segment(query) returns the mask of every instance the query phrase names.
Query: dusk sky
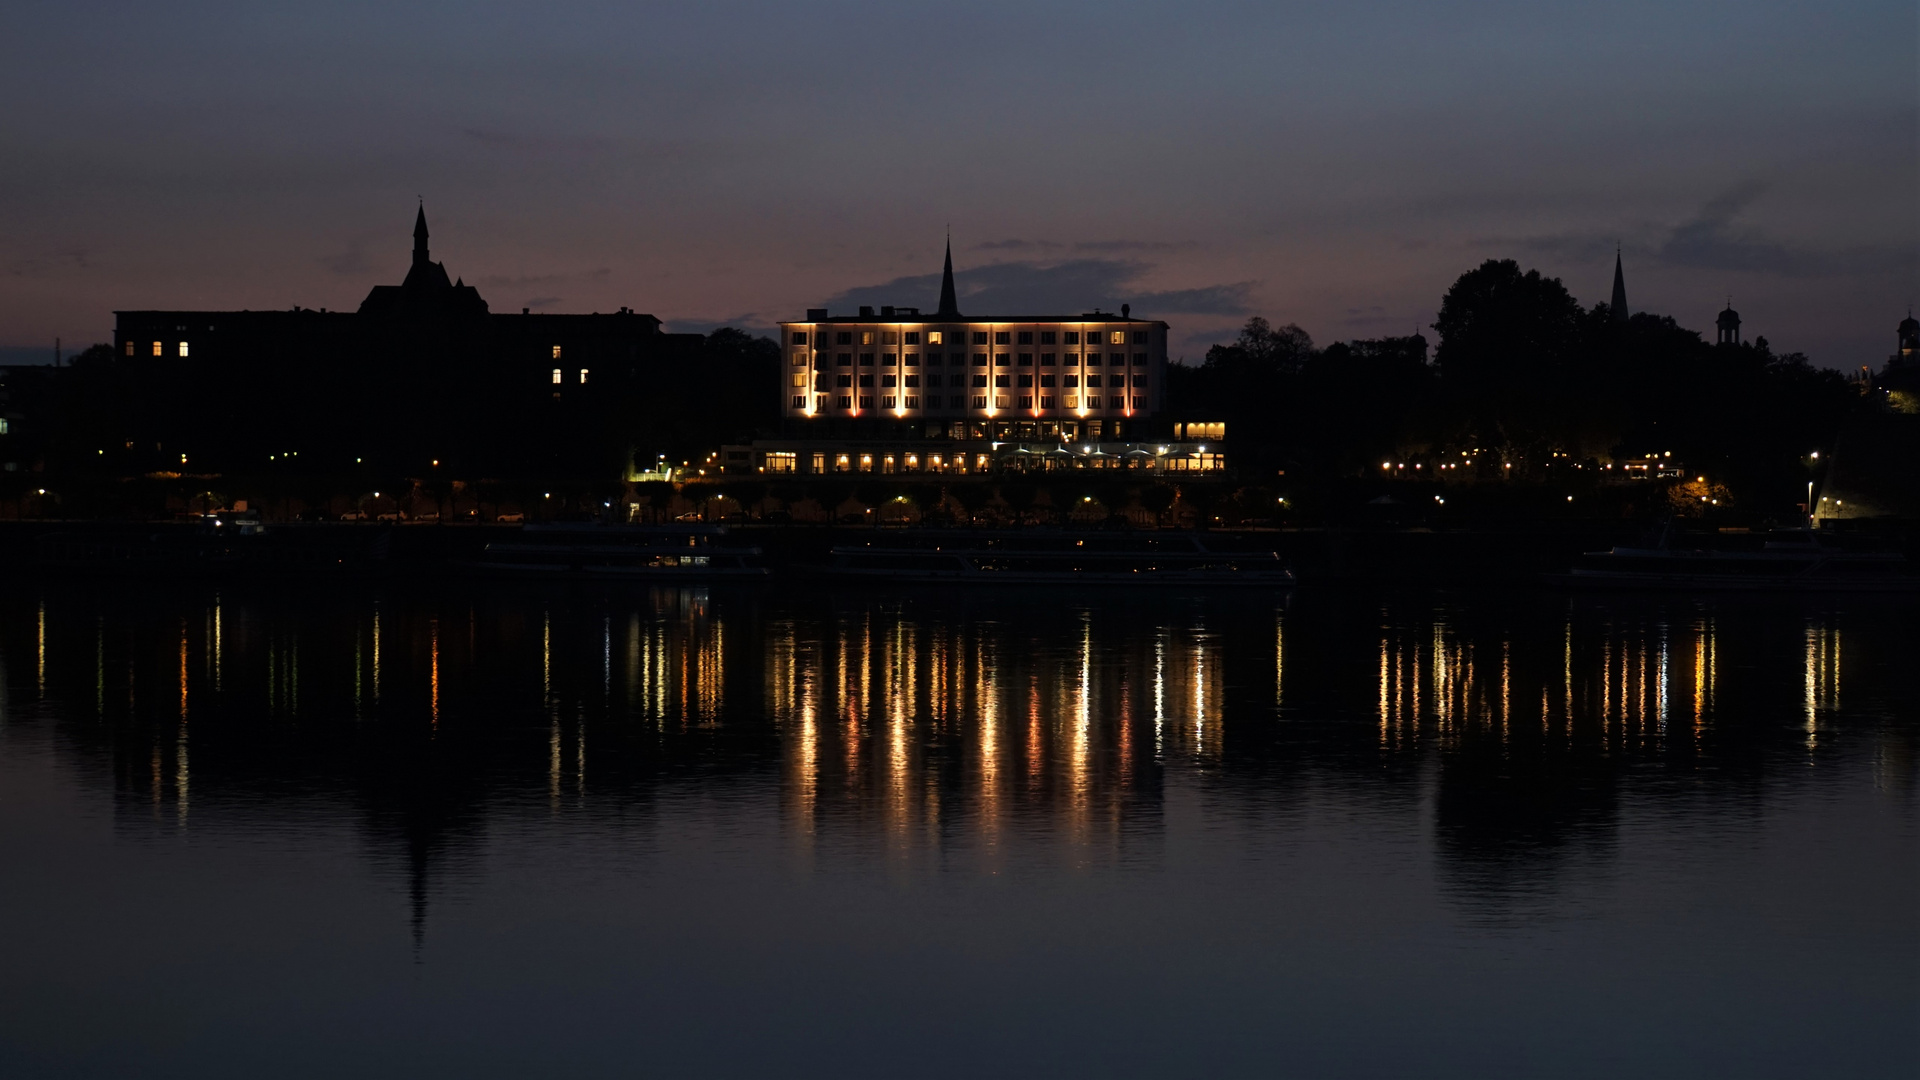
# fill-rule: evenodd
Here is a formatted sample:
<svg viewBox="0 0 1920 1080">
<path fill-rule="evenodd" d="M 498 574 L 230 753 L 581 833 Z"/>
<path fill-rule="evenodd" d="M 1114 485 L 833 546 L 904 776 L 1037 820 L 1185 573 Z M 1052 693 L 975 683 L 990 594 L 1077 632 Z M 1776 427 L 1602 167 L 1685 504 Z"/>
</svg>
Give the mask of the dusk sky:
<svg viewBox="0 0 1920 1080">
<path fill-rule="evenodd" d="M 1916 5 L 1911 0 L 1709 3 L 622 4 L 562 3 L 118 4 L 12 3 L 0 41 L 0 267 L 0 343 L 9 359 L 110 339 L 114 309 L 355 308 L 370 287 L 405 275 L 416 196 L 426 199 L 435 256 L 501 311 L 647 310 L 677 329 L 764 328 L 819 304 L 934 304 L 943 234 L 950 225 L 966 313 L 1071 313 L 1123 304 L 1173 324 L 1170 354 L 1196 360 L 1252 313 L 1304 326 L 1318 342 L 1425 331 L 1450 281 L 1485 258 L 1508 257 L 1562 279 L 1584 304 L 1606 299 L 1616 242 L 1623 248 L 1631 304 L 1705 331 L 1730 294 L 1748 332 L 1837 368 L 1883 363 L 1920 282 Z"/>
</svg>

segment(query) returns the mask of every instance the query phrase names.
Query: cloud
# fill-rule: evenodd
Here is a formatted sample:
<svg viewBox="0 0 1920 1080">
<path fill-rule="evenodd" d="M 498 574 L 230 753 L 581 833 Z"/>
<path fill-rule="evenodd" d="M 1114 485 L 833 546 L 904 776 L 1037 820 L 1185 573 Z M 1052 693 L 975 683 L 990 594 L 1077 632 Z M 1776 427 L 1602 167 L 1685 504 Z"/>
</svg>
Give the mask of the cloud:
<svg viewBox="0 0 1920 1080">
<path fill-rule="evenodd" d="M 344 276 L 357 276 L 369 272 L 374 269 L 372 262 L 367 256 L 363 245 L 356 241 L 343 253 L 319 257 L 316 261 L 332 273 Z"/>
<path fill-rule="evenodd" d="M 1073 246 L 1078 250 L 1092 252 L 1163 251 L 1169 251 L 1192 248 L 1200 245 L 1193 242 L 1175 242 L 1128 240 L 1105 240 L 1101 241 L 1082 241 Z"/>
<path fill-rule="evenodd" d="M 488 287 L 507 288 L 523 288 L 533 286 L 558 284 L 579 281 L 592 281 L 605 279 L 612 274 L 611 268 L 602 267 L 585 271 L 538 275 L 515 276 L 495 275 L 478 279 L 477 283 Z"/>
<path fill-rule="evenodd" d="M 49 276 L 59 271 L 71 269 L 85 270 L 90 268 L 88 252 L 80 249 L 42 252 L 12 261 L 7 264 L 6 271 L 11 276 L 34 278 Z"/>
<path fill-rule="evenodd" d="M 663 321 L 663 329 L 669 333 L 693 333 L 705 335 L 721 328 L 730 328 L 761 336 L 777 337 L 778 327 L 776 322 L 767 320 L 758 312 L 749 312 L 721 319 L 672 319 Z"/>
<path fill-rule="evenodd" d="M 1007 315 L 1074 314 L 1099 309 L 1116 312 L 1122 303 L 1131 304 L 1138 315 L 1172 313 L 1244 315 L 1253 282 L 1230 283 L 1167 291 L 1142 291 L 1134 284 L 1153 270 L 1153 265 L 1131 260 L 1087 258 L 1047 263 L 1031 261 L 999 262 L 955 272 L 961 310 L 974 313 Z M 843 311 L 860 306 L 916 306 L 930 312 L 937 304 L 940 274 L 904 276 L 883 284 L 851 288 L 826 299 L 826 308 Z"/>
<path fill-rule="evenodd" d="M 972 250 L 993 251 L 1047 250 L 1062 248 L 1062 244 L 1053 241 L 1041 240 L 1008 239 L 980 243 L 973 246 Z"/>
<path fill-rule="evenodd" d="M 1750 229 L 1741 230 L 1734 223 L 1739 214 L 1763 194 L 1767 185 L 1754 179 L 1739 184 L 1707 202 L 1694 218 L 1674 228 L 1657 253 L 1668 264 L 1696 269 L 1754 271 L 1799 275 L 1820 273 L 1826 270 L 1831 260 L 1820 253 L 1794 250 L 1785 245 L 1766 240 Z"/>
</svg>

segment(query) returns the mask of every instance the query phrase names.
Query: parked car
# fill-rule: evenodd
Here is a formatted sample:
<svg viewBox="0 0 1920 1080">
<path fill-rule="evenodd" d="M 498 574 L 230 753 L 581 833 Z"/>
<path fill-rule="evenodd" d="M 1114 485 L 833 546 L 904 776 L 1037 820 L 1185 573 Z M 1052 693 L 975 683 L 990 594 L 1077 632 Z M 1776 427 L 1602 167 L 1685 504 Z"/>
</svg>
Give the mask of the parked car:
<svg viewBox="0 0 1920 1080">
<path fill-rule="evenodd" d="M 495 521 L 501 523 L 523 523 L 525 519 L 524 514 L 515 512 L 515 513 L 496 514 Z"/>
<path fill-rule="evenodd" d="M 346 522 L 365 521 L 369 519 L 364 512 L 356 511 L 341 514 L 340 520 Z"/>
<path fill-rule="evenodd" d="M 382 513 L 378 515 L 377 520 L 383 522 L 392 521 L 396 522 L 406 520 L 406 515 L 402 512 L 397 512 Z"/>
<path fill-rule="evenodd" d="M 428 512 L 414 517 L 413 520 L 417 522 L 438 522 L 440 518 L 439 512 Z"/>
</svg>

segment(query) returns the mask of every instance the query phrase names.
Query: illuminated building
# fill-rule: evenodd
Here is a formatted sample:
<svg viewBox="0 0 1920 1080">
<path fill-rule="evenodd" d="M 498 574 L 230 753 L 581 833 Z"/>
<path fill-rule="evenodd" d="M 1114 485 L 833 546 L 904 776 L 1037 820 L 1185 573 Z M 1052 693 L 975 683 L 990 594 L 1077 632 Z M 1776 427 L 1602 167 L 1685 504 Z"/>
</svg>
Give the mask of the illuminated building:
<svg viewBox="0 0 1920 1080">
<path fill-rule="evenodd" d="M 1118 314 L 967 316 L 959 311 L 949 247 L 938 309 L 924 316 L 917 307 L 860 307 L 857 314 L 834 316 L 825 309 L 809 309 L 806 320 L 780 322 L 782 410 L 786 437 L 723 449 L 725 471 L 767 473 L 924 472 L 954 475 L 1077 468 L 1212 472 L 1225 468 L 1219 445 L 1225 431 L 1216 424 L 1210 447 L 1161 422 L 1165 391 L 1168 323 L 1133 318 L 1126 304 Z"/>
</svg>

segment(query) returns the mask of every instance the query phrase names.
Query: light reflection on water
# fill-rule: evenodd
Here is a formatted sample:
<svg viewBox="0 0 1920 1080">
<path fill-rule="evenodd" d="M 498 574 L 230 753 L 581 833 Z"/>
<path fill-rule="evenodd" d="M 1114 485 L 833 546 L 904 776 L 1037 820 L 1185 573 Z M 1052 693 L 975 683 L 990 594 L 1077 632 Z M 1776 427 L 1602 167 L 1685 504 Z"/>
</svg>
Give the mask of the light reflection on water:
<svg viewBox="0 0 1920 1080">
<path fill-rule="evenodd" d="M 1044 891 L 1102 882 L 1098 903 L 1124 910 L 1158 895 L 1205 926 L 1216 908 L 1243 939 L 1181 953 L 1180 964 L 1225 970 L 1273 931 L 1238 919 L 1220 889 L 1341 894 L 1318 915 L 1331 939 L 1350 940 L 1342 978 L 1414 993 L 1398 957 L 1371 951 L 1410 922 L 1430 928 L 1420 941 L 1472 952 L 1479 935 L 1564 934 L 1569 917 L 1602 926 L 1554 946 L 1608 958 L 1640 931 L 1603 898 L 1661 892 L 1710 835 L 1768 849 L 1814 841 L 1851 890 L 1826 896 L 1794 870 L 1758 861 L 1718 867 L 1713 891 L 1796 894 L 1807 907 L 1845 914 L 1867 892 L 1866 940 L 1832 954 L 1842 976 L 1867 953 L 1893 959 L 1861 984 L 1911 995 L 1914 936 L 1873 920 L 1916 899 L 1912 855 L 1915 721 L 1906 662 L 1920 637 L 1905 607 L 1693 598 L 1256 596 L 1185 597 L 669 590 L 609 595 L 554 590 L 278 595 L 266 590 L 65 588 L 3 602 L 0 645 L 7 692 L 0 763 L 63 780 L 81 800 L 105 800 L 121 843 L 237 844 L 264 822 L 355 820 L 374 880 L 404 884 L 412 956 L 429 967 L 457 952 L 463 909 L 511 882 L 555 918 L 591 897 L 545 888 L 549 876 L 640 866 L 633 837 L 675 874 L 746 873 L 769 904 L 806 902 L 790 872 L 835 882 L 885 870 L 937 900 L 983 874 Z M 1030 910 L 924 923 L 930 937 L 1047 921 Z M 1668 911 L 1706 938 L 1744 916 L 1681 906 Z M 1701 955 L 1700 977 L 1738 998 L 1736 967 Z M 1262 877 L 1308 850 L 1326 852 L 1310 875 Z M 1795 810 L 1813 791 L 1851 816 L 1804 817 Z M 725 854 L 743 837 L 765 837 L 773 858 Z M 1746 1034 L 1778 1039 L 1760 1008 Z M 18 806 L 7 836 L 33 835 Z M 1886 1038 L 1871 1016 L 1855 1038 Z"/>
</svg>

